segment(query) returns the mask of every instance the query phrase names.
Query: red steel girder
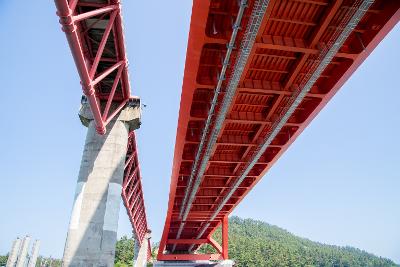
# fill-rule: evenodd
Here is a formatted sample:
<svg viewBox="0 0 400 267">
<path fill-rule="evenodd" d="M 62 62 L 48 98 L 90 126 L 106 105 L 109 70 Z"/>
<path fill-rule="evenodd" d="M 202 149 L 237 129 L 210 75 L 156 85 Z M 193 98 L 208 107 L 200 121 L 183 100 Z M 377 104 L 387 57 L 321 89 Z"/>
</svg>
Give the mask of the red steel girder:
<svg viewBox="0 0 400 267">
<path fill-rule="evenodd" d="M 266 162 L 264 157 L 253 166 L 250 172 L 210 224 L 210 219 L 220 202 L 231 189 L 235 180 L 268 132 L 269 127 L 275 122 L 312 65 L 316 63 L 323 47 L 327 44 L 334 33 L 342 30 L 341 19 L 355 10 L 351 5 L 357 1 L 293 1 L 271 0 L 240 80 L 239 84 L 216 143 L 212 150 L 207 169 L 198 190 L 192 207 L 185 222 L 179 217 L 188 180 L 194 160 L 193 153 L 198 147 L 212 97 L 217 81 L 217 75 L 223 65 L 221 60 L 226 50 L 225 45 L 231 32 L 229 21 L 224 21 L 224 17 L 234 16 L 235 9 L 229 9 L 229 4 L 221 4 L 220 1 L 208 1 L 194 1 L 189 37 L 179 117 L 167 215 L 158 256 L 158 260 L 177 260 L 192 259 L 190 255 L 171 253 L 177 244 L 176 251 L 189 253 L 203 244 L 211 242 L 209 238 L 219 225 L 247 194 L 286 150 L 378 44 L 400 19 L 400 2 L 377 0 L 365 14 L 358 25 L 344 42 L 339 51 L 325 69 L 266 151 L 271 148 L 276 150 Z M 201 227 L 192 223 L 201 223 L 205 228 L 204 236 L 197 237 Z M 184 222 L 182 238 L 177 238 L 179 227 Z M 179 240 L 197 239 L 190 244 L 181 244 Z M 295 3 L 301 3 L 302 9 L 293 13 Z M 221 258 L 228 253 L 221 248 Z M 248 1 L 250 8 L 256 1 Z M 224 90 L 219 97 L 224 97 Z M 210 256 L 195 256 L 206 258 Z"/>
</svg>

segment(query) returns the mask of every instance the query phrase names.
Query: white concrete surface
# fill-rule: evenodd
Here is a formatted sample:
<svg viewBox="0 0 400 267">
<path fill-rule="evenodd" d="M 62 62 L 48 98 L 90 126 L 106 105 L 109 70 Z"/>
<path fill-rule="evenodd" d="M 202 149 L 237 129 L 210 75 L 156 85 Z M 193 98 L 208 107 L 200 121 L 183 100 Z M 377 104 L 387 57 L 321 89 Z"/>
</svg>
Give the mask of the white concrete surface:
<svg viewBox="0 0 400 267">
<path fill-rule="evenodd" d="M 6 266 L 7 267 L 14 267 L 16 263 L 20 249 L 21 245 L 21 239 L 19 238 L 17 238 L 13 243 L 12 247 L 10 251 Z"/>
<path fill-rule="evenodd" d="M 127 145 L 129 131 L 132 130 L 132 121 L 137 121 L 139 114 L 136 108 L 127 107 L 112 121 L 107 126 L 107 131 L 105 135 L 96 134 L 95 124 L 92 119 L 90 110 L 87 105 L 83 105 L 80 112 L 81 121 L 88 126 L 88 130 L 86 139 L 77 183 L 74 203 L 63 258 L 63 266 L 94 266 L 99 267 L 114 266 L 115 248 L 117 237 L 118 220 Z"/>
</svg>

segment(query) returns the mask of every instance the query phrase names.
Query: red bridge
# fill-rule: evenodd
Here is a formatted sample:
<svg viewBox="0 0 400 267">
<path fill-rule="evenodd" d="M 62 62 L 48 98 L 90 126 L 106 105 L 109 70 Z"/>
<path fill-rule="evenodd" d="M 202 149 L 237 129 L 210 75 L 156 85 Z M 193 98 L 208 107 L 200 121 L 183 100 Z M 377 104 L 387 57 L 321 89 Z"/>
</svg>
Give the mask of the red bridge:
<svg viewBox="0 0 400 267">
<path fill-rule="evenodd" d="M 264 175 L 400 19 L 400 1 L 392 0 L 244 0 L 234 1 L 212 0 L 194 0 L 186 59 L 167 216 L 158 254 L 158 261 L 228 260 L 228 215 Z M 128 147 L 124 154 L 124 171 L 117 177 L 109 178 L 108 197 L 113 179 L 120 177 L 121 193 L 139 245 L 146 241 L 148 231 L 141 184 L 138 158 L 133 130 L 140 126 L 140 101 L 138 97 L 131 97 L 123 35 L 121 8 L 118 0 L 56 0 L 57 9 L 79 73 L 84 94 L 83 105 L 91 108 L 91 116 L 81 115 L 82 121 L 89 125 L 88 139 L 90 134 L 91 124 L 103 138 L 101 142 L 108 142 L 118 122 L 122 121 L 129 131 L 124 137 Z M 99 259 L 81 256 L 79 247 L 67 262 L 90 262 L 98 265 Z M 207 243 L 215 248 L 218 254 L 197 254 L 197 248 Z M 216 242 L 211 236 L 220 225 L 222 229 L 222 245 Z M 102 227 L 108 229 L 108 220 L 118 215 L 106 209 Z M 111 252 L 108 262 L 113 258 L 112 250 L 100 250 L 99 254 Z M 115 239 L 110 239 L 109 247 L 115 246 Z M 73 209 L 79 200 L 79 189 Z M 92 249 L 89 244 L 81 249 Z M 108 235 L 104 229 L 102 238 Z"/>
<path fill-rule="evenodd" d="M 400 15 L 400 1 L 310 1 L 304 0 L 282 1 L 200 1 L 194 1 L 189 37 L 174 158 L 167 217 L 158 255 L 158 260 L 228 259 L 227 241 L 228 215 L 265 174 L 274 163 L 318 113 L 397 22 Z M 199 246 L 209 243 L 220 253 L 211 255 L 192 254 Z M 221 245 L 211 238 L 218 226 L 222 226 L 223 240 Z"/>
</svg>

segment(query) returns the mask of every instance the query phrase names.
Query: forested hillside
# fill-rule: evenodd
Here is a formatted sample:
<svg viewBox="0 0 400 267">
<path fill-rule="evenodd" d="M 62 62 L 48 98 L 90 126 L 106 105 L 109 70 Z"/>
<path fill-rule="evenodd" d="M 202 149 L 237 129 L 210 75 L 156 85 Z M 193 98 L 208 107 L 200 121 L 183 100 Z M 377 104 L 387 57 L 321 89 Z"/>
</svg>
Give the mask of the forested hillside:
<svg viewBox="0 0 400 267">
<path fill-rule="evenodd" d="M 375 256 L 364 251 L 351 247 L 342 247 L 322 244 L 298 237 L 278 227 L 267 224 L 267 223 L 250 219 L 242 219 L 238 217 L 231 217 L 229 227 L 229 254 L 230 258 L 234 259 L 238 266 L 252 266 L 256 267 L 265 266 L 360 266 L 398 266 L 391 260 Z M 220 241 L 222 232 L 218 231 L 215 234 L 215 238 Z M 210 248 L 205 246 L 201 251 L 209 252 Z"/>
<path fill-rule="evenodd" d="M 238 217 L 232 217 L 229 221 L 229 256 L 236 262 L 236 266 L 245 267 L 265 267 L 269 266 L 273 267 L 284 266 L 314 266 L 361 267 L 398 266 L 391 260 L 379 257 L 353 247 L 342 247 L 322 244 L 298 237 L 276 226 L 273 226 L 263 222 L 250 219 L 242 219 Z M 120 267 L 132 266 L 133 260 L 133 252 L 134 242 L 132 238 L 123 237 L 117 243 L 115 264 Z M 204 246 L 201 250 L 202 253 L 207 253 L 214 252 L 210 246 Z M 217 240 L 221 241 L 221 233 L 218 229 L 213 237 Z M 0 266 L 6 262 L 7 256 L 0 257 Z M 59 266 L 60 261 L 55 262 L 53 258 L 53 266 Z M 156 254 L 157 248 L 153 248 L 153 253 Z"/>
</svg>

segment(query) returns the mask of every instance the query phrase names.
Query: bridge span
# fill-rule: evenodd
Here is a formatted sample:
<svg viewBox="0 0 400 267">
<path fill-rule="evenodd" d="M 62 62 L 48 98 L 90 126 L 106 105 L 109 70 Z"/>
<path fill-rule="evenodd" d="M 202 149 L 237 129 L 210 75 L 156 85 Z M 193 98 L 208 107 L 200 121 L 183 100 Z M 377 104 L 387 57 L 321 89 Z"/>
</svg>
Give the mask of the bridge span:
<svg viewBox="0 0 400 267">
<path fill-rule="evenodd" d="M 219 261 L 219 265 L 230 266 L 228 250 L 228 216 L 246 195 L 266 173 L 400 19 L 400 1 L 386 0 L 194 0 L 193 5 L 182 91 L 167 213 L 157 257 L 157 266 L 184 266 L 200 261 Z M 88 128 L 63 261 L 64 266 L 113 266 L 114 261 L 119 204 L 122 198 L 132 225 L 133 234 L 136 240 L 136 266 L 143 266 L 150 257 L 150 232 L 147 222 L 136 143 L 135 130 L 140 127 L 140 98 L 131 94 L 120 0 L 55 0 L 58 14 L 80 77 L 83 94 L 79 116 L 83 125 Z M 201 254 L 198 249 L 207 243 L 215 249 L 215 254 Z M 213 240 L 213 234 L 219 226 L 222 230 L 222 243 Z"/>
<path fill-rule="evenodd" d="M 213 260 L 228 260 L 228 216 L 232 211 L 286 150 L 399 20 L 400 1 L 356 1 L 344 0 L 332 1 L 284 0 L 227 1 L 213 0 L 209 1 L 195 0 L 193 5 L 180 108 L 167 215 L 158 254 L 159 261 Z M 205 244 L 209 244 L 215 248 L 216 254 L 198 254 L 198 249 Z M 222 244 L 218 243 L 211 237 L 218 227 L 222 227 Z"/>
</svg>

